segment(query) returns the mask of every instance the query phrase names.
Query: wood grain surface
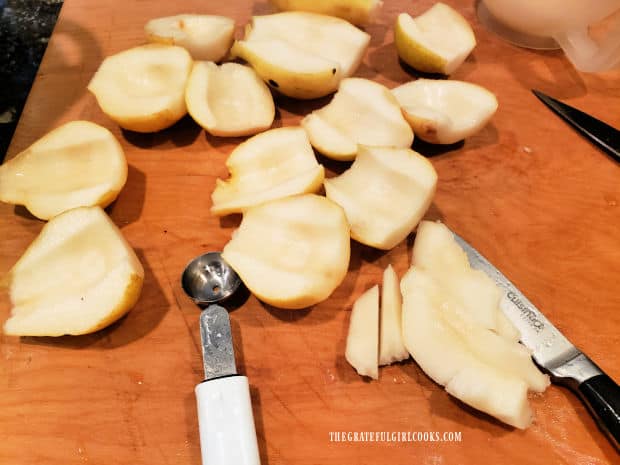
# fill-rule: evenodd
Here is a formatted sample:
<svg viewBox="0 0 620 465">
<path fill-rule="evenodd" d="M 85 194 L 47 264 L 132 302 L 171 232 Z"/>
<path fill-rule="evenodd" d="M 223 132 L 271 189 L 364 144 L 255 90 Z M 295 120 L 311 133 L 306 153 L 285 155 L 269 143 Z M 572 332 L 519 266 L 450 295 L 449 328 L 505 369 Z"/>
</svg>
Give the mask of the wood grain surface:
<svg viewBox="0 0 620 465">
<path fill-rule="evenodd" d="M 147 272 L 140 302 L 125 318 L 108 328 L 88 336 L 51 338 L 0 337 L 0 464 L 156 464 L 199 465 L 200 459 L 194 389 L 202 374 L 197 309 L 183 293 L 178 279 L 186 263 L 197 254 L 222 248 L 239 222 L 239 216 L 217 219 L 209 214 L 210 196 L 216 177 L 226 178 L 225 158 L 242 139 L 211 138 L 187 117 L 170 129 L 146 136 L 121 130 L 100 111 L 85 87 L 104 57 L 143 42 L 142 25 L 152 17 L 188 12 L 222 14 L 236 18 L 238 38 L 251 15 L 272 12 L 267 2 L 239 1 L 66 0 L 10 149 L 12 157 L 50 130 L 72 119 L 86 119 L 106 126 L 120 139 L 130 165 L 128 183 L 108 212 L 137 252 Z M 452 77 L 483 85 L 496 94 L 501 105 L 492 122 L 477 135 L 456 146 L 437 148 L 414 142 L 415 149 L 430 157 L 439 175 L 438 193 L 426 218 L 441 219 L 488 257 L 577 345 L 614 378 L 620 381 L 620 166 L 574 132 L 534 98 L 529 89 L 536 88 L 620 127 L 620 72 L 583 74 L 574 70 L 561 52 L 537 52 L 517 48 L 499 40 L 477 22 L 473 0 L 446 0 L 472 23 L 479 46 Z M 380 280 L 382 269 L 391 262 L 400 276 L 408 269 L 413 236 L 386 254 L 353 242 L 350 271 L 342 284 L 328 300 L 308 310 L 284 311 L 267 307 L 251 296 L 231 314 L 239 370 L 249 377 L 261 456 L 263 465 L 394 464 L 618 464 L 618 456 L 579 401 L 565 389 L 552 385 L 544 395 L 531 397 L 536 422 L 526 431 L 517 431 L 458 403 L 430 380 L 412 360 L 381 369 L 379 381 L 363 381 L 344 360 L 345 339 L 351 304 L 361 292 Z M 391 28 L 399 11 L 419 14 L 434 2 L 387 0 L 377 21 L 366 29 L 372 36 L 371 45 L 357 74 L 393 87 L 418 77 L 398 62 Z M 44 225 L 21 207 L 0 204 L 0 273 L 4 276 Z M 462 442 L 332 442 L 330 431 L 461 432 Z M 308 111 L 326 104 L 329 98 L 304 103 L 276 96 L 278 112 L 274 127 L 296 125 Z M 4 322 L 11 308 L 5 290 L 0 294 L 0 319 Z M 322 159 L 331 177 L 348 166 Z"/>
</svg>

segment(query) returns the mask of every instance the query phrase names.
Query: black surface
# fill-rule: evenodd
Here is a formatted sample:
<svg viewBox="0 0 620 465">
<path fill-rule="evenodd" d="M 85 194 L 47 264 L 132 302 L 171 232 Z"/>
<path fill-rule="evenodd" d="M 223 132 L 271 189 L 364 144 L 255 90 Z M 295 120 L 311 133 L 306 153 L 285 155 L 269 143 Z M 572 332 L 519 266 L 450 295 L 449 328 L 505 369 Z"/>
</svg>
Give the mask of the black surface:
<svg viewBox="0 0 620 465">
<path fill-rule="evenodd" d="M 593 377 L 585 381 L 579 385 L 579 392 L 589 408 L 597 419 L 601 427 L 609 436 L 616 448 L 619 448 L 620 440 L 620 388 L 608 375 L 602 374 Z"/>
<path fill-rule="evenodd" d="M 3 160 L 37 71 L 62 4 L 62 0 L 0 0 L 0 162 Z"/>
</svg>

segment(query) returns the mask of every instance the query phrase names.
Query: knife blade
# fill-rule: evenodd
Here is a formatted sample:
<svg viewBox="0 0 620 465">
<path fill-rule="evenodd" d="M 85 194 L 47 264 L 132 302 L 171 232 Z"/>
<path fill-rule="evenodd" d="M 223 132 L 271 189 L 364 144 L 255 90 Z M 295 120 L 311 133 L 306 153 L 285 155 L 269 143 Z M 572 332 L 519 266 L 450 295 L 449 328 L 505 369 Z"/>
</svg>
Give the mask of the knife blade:
<svg viewBox="0 0 620 465">
<path fill-rule="evenodd" d="M 480 270 L 490 277 L 503 292 L 500 308 L 521 333 L 521 342 L 531 350 L 533 359 L 542 369 L 550 374 L 552 381 L 566 386 L 575 392 L 583 401 L 602 429 L 608 436 L 615 447 L 620 449 L 620 387 L 593 362 L 569 341 L 516 286 L 475 249 L 457 234 L 453 233 L 456 241 L 466 253 L 472 268 Z"/>
<path fill-rule="evenodd" d="M 555 113 L 593 143 L 618 161 L 620 161 L 620 131 L 592 116 L 557 100 L 537 90 L 532 89 L 533 94 Z"/>
</svg>

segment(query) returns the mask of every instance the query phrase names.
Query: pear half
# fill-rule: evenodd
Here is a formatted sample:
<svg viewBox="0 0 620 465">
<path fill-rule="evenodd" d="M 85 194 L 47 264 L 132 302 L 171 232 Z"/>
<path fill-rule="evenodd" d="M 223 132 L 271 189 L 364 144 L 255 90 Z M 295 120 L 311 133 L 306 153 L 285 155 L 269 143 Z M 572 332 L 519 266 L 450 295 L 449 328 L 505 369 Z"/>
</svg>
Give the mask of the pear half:
<svg viewBox="0 0 620 465">
<path fill-rule="evenodd" d="M 324 177 L 324 169 L 317 161 L 303 129 L 299 127 L 288 127 L 273 129 L 257 135 L 240 144 L 229 156 L 225 164 L 232 175 L 227 181 L 217 180 L 216 187 L 213 192 L 211 214 L 220 215 L 242 212 L 253 206 L 272 200 L 293 195 L 316 192 L 321 188 Z"/>
<path fill-rule="evenodd" d="M 354 303 L 350 318 L 348 332 L 346 342 L 345 357 L 349 364 L 353 366 L 359 375 L 366 376 L 374 379 L 378 379 L 379 315 L 379 285 L 374 285 L 360 296 Z"/>
<path fill-rule="evenodd" d="M 438 2 L 421 15 L 414 19 L 408 13 L 401 13 L 397 18 L 394 31 L 394 40 L 398 54 L 403 61 L 417 70 L 429 73 L 438 73 L 450 75 L 460 66 L 475 47 L 476 41 L 473 31 L 466 19 L 456 11 L 444 3 Z"/>
<path fill-rule="evenodd" d="M 183 14 L 153 19 L 145 25 L 145 32 L 150 42 L 181 46 L 188 50 L 194 60 L 200 60 L 218 62 L 226 56 L 232 44 L 235 26 L 234 20 L 225 16 L 189 14 Z"/>
<path fill-rule="evenodd" d="M 123 149 L 110 131 L 103 127 L 87 121 L 73 121 L 60 126 L 38 140 L 28 148 L 0 166 L 0 201 L 24 206 L 36 217 L 47 220 L 67 210 L 81 206 L 107 206 L 116 198 L 126 182 L 128 169 Z"/>
<path fill-rule="evenodd" d="M 240 226 L 223 250 L 222 256 L 238 274 L 250 291 L 267 304 L 286 309 L 300 309 L 316 304 L 328 298 L 345 277 L 349 265 L 350 249 L 349 226 L 341 208 L 326 198 L 312 194 L 306 194 L 271 201 L 249 209 L 245 212 Z"/>
<path fill-rule="evenodd" d="M 11 270 L 9 276 L 10 299 L 13 305 L 10 318 L 5 322 L 4 332 L 10 335 L 33 336 L 59 336 L 67 334 L 76 335 L 94 332 L 116 321 L 130 310 L 138 300 L 144 279 L 144 271 L 132 248 L 126 241 L 117 227 L 100 207 L 80 207 L 63 213 L 50 220 Z"/>
<path fill-rule="evenodd" d="M 401 106 L 404 116 L 411 126 L 416 136 L 427 142 L 438 144 L 452 144 L 468 137 L 476 133 L 484 127 L 492 117 L 498 108 L 498 103 L 495 95 L 481 86 L 457 80 L 442 80 L 418 79 L 391 90 Z"/>
<path fill-rule="evenodd" d="M 431 163 L 421 155 L 409 149 L 400 149 L 360 146 L 357 157 L 351 167 L 341 175 L 324 181 L 326 196 L 343 208 L 351 228 L 351 237 L 363 244 L 385 250 L 391 249 L 404 239 L 417 225 L 430 205 L 434 195 L 438 176 Z"/>
<path fill-rule="evenodd" d="M 169 127 L 186 114 L 185 95 L 185 88 L 192 66 L 192 58 L 185 48 L 172 45 L 148 44 L 124 51 L 106 58 L 102 63 L 89 84 L 88 89 L 95 97 L 102 111 L 123 128 L 139 132 L 154 132 Z"/>
<path fill-rule="evenodd" d="M 358 144 L 370 146 L 397 147 L 401 148 L 410 147 L 413 141 L 414 135 L 410 127 L 403 117 L 398 101 L 387 88 L 370 80 L 359 78 L 347 78 L 342 81 L 336 94 L 329 104 L 313 112 L 302 120 L 302 125 L 307 132 L 311 143 L 319 152 L 330 158 L 338 160 L 353 160 L 357 153 Z"/>
<path fill-rule="evenodd" d="M 355 25 L 365 25 L 373 18 L 383 2 L 379 0 L 269 0 L 275 7 L 282 11 L 303 11 L 317 13 L 341 18 Z"/>
<path fill-rule="evenodd" d="M 219 66 L 212 62 L 195 62 L 186 87 L 185 98 L 188 111 L 192 118 L 209 133 L 217 136 L 232 137 L 251 135 L 262 131 L 270 127 L 275 115 L 275 108 L 271 93 L 268 88 L 252 68 L 235 63 L 225 63 Z"/>
<path fill-rule="evenodd" d="M 232 55 L 242 58 L 251 65 L 262 79 L 279 92 L 290 97 L 302 99 L 310 99 L 322 97 L 336 90 L 341 79 L 353 74 L 359 65 L 370 40 L 370 36 L 342 19 L 324 15 L 304 12 L 285 12 L 269 15 L 252 17 L 252 24 L 247 26 L 244 40 L 235 42 L 231 51 Z"/>
</svg>

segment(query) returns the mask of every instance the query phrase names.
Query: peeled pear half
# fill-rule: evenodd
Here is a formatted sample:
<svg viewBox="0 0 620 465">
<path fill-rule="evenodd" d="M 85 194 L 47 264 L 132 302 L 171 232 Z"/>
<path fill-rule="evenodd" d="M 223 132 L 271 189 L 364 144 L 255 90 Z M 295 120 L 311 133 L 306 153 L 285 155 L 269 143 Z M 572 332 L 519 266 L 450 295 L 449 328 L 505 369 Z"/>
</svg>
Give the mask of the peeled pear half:
<svg viewBox="0 0 620 465">
<path fill-rule="evenodd" d="M 401 106 L 404 116 L 411 126 L 416 136 L 425 141 L 437 144 L 451 144 L 467 138 L 482 129 L 492 117 L 498 108 L 498 103 L 495 95 L 481 86 L 457 80 L 441 80 L 419 79 L 391 90 Z"/>
<path fill-rule="evenodd" d="M 403 61 L 417 70 L 430 73 L 452 74 L 464 61 L 476 45 L 476 40 L 472 28 L 464 17 L 455 10 L 444 3 L 438 2 L 423 14 L 415 18 L 406 13 L 401 13 L 397 19 L 394 31 L 394 39 L 398 54 Z"/>
<path fill-rule="evenodd" d="M 185 88 L 192 66 L 192 58 L 187 50 L 179 46 L 156 44 L 147 44 L 118 53 L 105 59 L 88 85 L 88 90 L 93 93 L 102 111 L 123 128 L 139 132 L 154 132 L 169 127 L 186 114 Z"/>
<path fill-rule="evenodd" d="M 382 1 L 378 0 L 270 0 L 273 5 L 280 10 L 285 11 L 303 11 L 316 13 L 338 17 L 348 21 L 353 24 L 358 25 L 364 25 L 371 21 L 376 12 L 382 6 Z"/>
<path fill-rule="evenodd" d="M 271 201 L 249 209 L 245 212 L 240 226 L 223 250 L 222 256 L 238 274 L 243 282 L 255 296 L 266 303 L 276 307 L 288 309 L 300 309 L 316 304 L 328 298 L 345 277 L 349 265 L 350 251 L 349 227 L 342 209 L 325 197 L 308 194 Z"/>
<path fill-rule="evenodd" d="M 32 336 L 59 336 L 67 334 L 76 335 L 94 332 L 116 321 L 130 310 L 138 300 L 144 279 L 144 271 L 132 248 L 126 241 L 117 227 L 100 207 L 80 207 L 60 214 L 49 221 L 9 273 L 9 287 L 12 306 L 11 315 L 4 325 L 4 332 L 9 335 Z"/>
<path fill-rule="evenodd" d="M 98 205 L 104 208 L 115 200 L 127 180 L 127 162 L 122 148 L 112 133 L 102 126 L 86 121 L 73 121 L 60 126 L 44 136 L 28 148 L 13 158 L 0 165 L 0 201 L 24 206 L 36 217 L 46 220 L 74 207 Z"/>
<path fill-rule="evenodd" d="M 185 96 L 186 105 L 189 113 L 196 122 L 211 134 L 225 137 L 242 136 L 255 134 L 271 127 L 275 114 L 275 107 L 271 93 L 268 88 L 252 68 L 235 63 L 225 63 L 219 66 L 212 62 L 195 62 L 186 87 Z"/>
<path fill-rule="evenodd" d="M 414 135 L 409 125 L 404 119 L 398 102 L 386 87 L 372 81 L 360 78 L 347 78 L 342 81 L 336 94 L 329 104 L 313 112 L 302 120 L 302 125 L 308 134 L 311 144 L 321 153 L 330 158 L 338 160 L 353 160 L 356 156 L 359 145 L 406 148 L 411 146 Z"/>
<path fill-rule="evenodd" d="M 145 32 L 150 42 L 181 46 L 188 50 L 194 60 L 200 60 L 218 62 L 225 58 L 232 44 L 235 26 L 234 20 L 225 16 L 189 14 L 183 14 L 153 19 L 145 25 Z"/>
<path fill-rule="evenodd" d="M 212 204 L 211 212 L 216 215 L 223 215 L 244 211 L 253 206 L 272 200 L 293 195 L 316 192 L 321 188 L 324 177 L 324 169 L 317 161 L 303 129 L 299 127 L 289 127 L 273 129 L 257 135 L 240 144 L 230 155 L 225 164 L 232 175 L 226 182 L 218 179 L 212 197 Z"/>
<path fill-rule="evenodd" d="M 279 92 L 290 97 L 302 99 L 310 99 L 322 97 L 335 91 L 342 78 L 352 75 L 359 65 L 370 40 L 370 36 L 342 19 L 313 13 L 301 12 L 284 12 L 270 15 L 252 17 L 252 24 L 247 26 L 244 40 L 235 42 L 231 50 L 232 55 L 242 58 L 251 65 L 262 79 Z"/>
<path fill-rule="evenodd" d="M 349 169 L 339 176 L 324 181 L 327 197 L 343 208 L 351 228 L 351 237 L 359 242 L 379 249 L 388 250 L 394 247 L 411 233 L 421 219 L 432 202 L 437 182 L 437 175 L 431 163 L 421 155 L 409 149 L 400 149 L 360 146 L 357 158 Z"/>
</svg>

